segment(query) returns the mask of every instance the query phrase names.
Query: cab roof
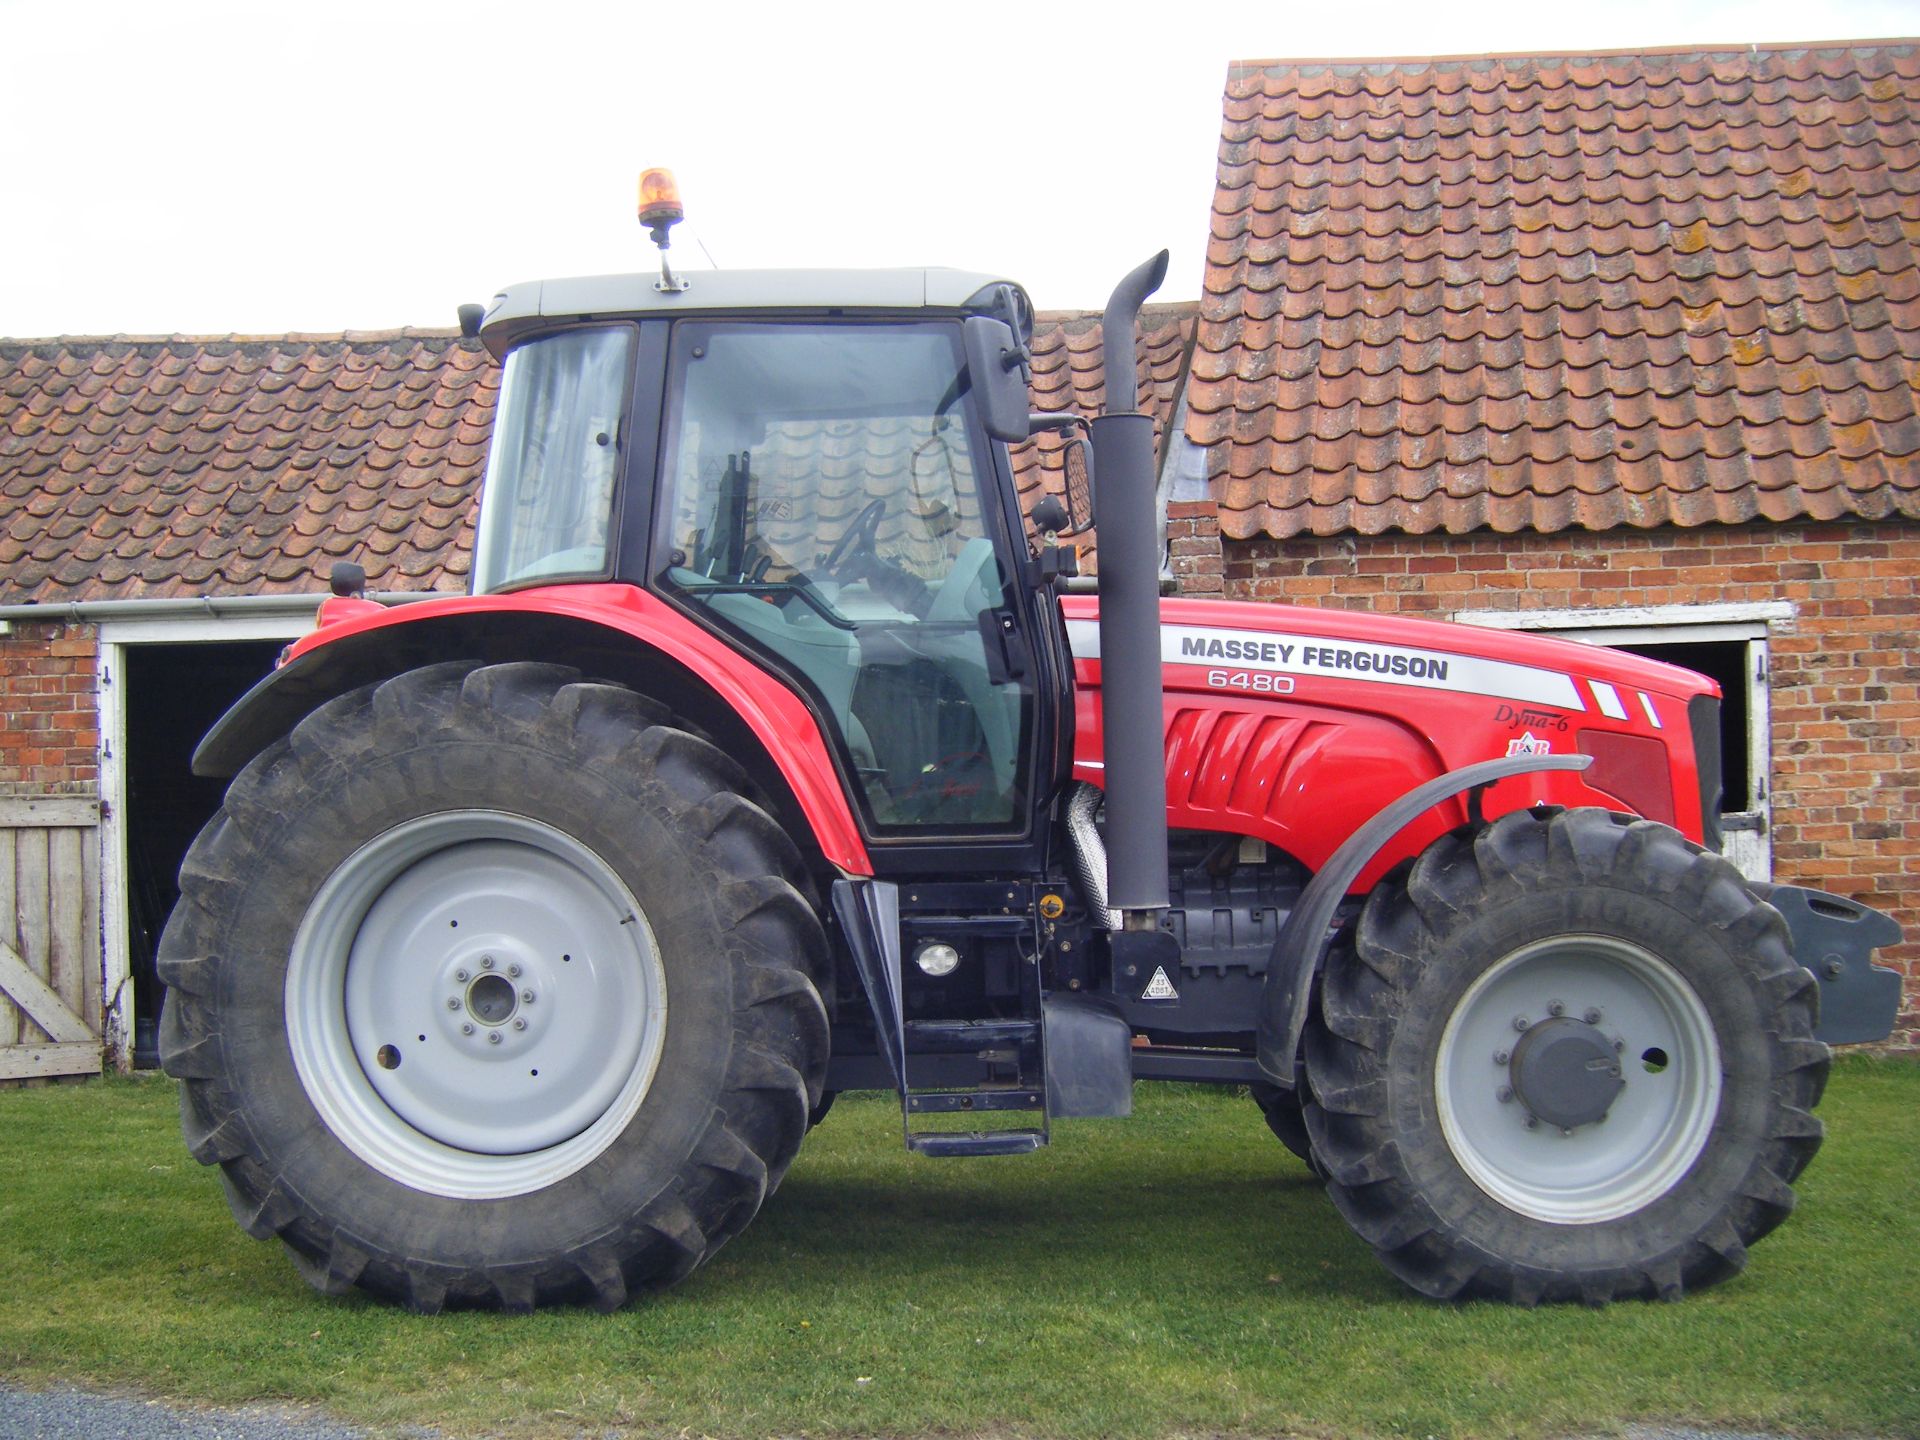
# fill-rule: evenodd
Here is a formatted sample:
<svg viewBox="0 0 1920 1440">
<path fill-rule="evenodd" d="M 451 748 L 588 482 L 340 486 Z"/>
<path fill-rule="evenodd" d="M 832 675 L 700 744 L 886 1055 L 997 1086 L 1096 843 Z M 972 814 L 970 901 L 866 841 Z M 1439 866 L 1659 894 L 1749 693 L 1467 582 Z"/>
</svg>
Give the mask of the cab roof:
<svg viewBox="0 0 1920 1440">
<path fill-rule="evenodd" d="M 693 272 L 678 276 L 688 287 L 678 292 L 661 290 L 656 273 L 639 273 L 548 279 L 511 285 L 495 296 L 482 319 L 481 339 L 498 358 L 520 337 L 557 320 L 588 316 L 736 313 L 758 311 L 825 313 L 844 310 L 964 312 L 977 305 L 985 289 L 1015 283 L 991 274 L 936 267 L 862 270 L 748 270 Z"/>
</svg>

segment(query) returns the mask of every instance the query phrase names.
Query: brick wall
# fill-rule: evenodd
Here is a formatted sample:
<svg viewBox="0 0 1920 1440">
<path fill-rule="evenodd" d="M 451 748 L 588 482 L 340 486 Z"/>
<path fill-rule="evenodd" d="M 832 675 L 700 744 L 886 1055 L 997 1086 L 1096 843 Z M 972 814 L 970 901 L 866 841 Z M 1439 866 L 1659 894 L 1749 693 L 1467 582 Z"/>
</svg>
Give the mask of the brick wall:
<svg viewBox="0 0 1920 1440">
<path fill-rule="evenodd" d="M 0 796 L 95 794 L 99 775 L 99 737 L 95 673 L 97 642 L 92 626 L 15 621 L 10 634 L 0 635 Z"/>
<path fill-rule="evenodd" d="M 1224 542 L 1217 562 L 1207 555 L 1214 524 L 1205 507 L 1171 507 L 1168 528 L 1184 592 L 1446 618 L 1461 610 L 1517 610 L 1789 601 L 1797 611 L 1791 625 L 1775 626 L 1770 639 L 1775 878 L 1853 896 L 1893 913 L 1906 929 L 1909 942 L 1879 958 L 1906 972 L 1906 999 L 1892 1042 L 1901 1048 L 1920 1048 L 1920 526 L 1907 523 L 1756 526 L 1545 536 L 1389 536 Z"/>
<path fill-rule="evenodd" d="M 1216 508 L 1212 501 L 1170 503 L 1167 508 L 1167 538 L 1169 565 L 1183 596 L 1220 597 L 1224 592 L 1224 562 L 1218 528 Z"/>
</svg>

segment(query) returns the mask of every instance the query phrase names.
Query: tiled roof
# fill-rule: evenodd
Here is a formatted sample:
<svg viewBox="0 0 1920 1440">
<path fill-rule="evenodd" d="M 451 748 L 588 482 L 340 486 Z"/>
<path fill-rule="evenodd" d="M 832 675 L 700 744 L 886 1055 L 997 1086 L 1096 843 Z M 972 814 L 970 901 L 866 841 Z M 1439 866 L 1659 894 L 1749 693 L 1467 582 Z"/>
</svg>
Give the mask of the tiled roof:
<svg viewBox="0 0 1920 1440">
<path fill-rule="evenodd" d="M 379 335 L 0 341 L 0 604 L 321 591 L 334 559 L 362 563 L 375 591 L 462 589 L 469 569 L 472 507 L 483 468 L 500 373 L 484 350 L 445 331 L 408 331 Z M 1036 326 L 1034 408 L 1096 410 L 1103 397 L 1098 317 L 1041 315 Z M 1194 327 L 1194 308 L 1150 306 L 1143 317 L 1140 369 L 1142 403 L 1167 433 Z M 1057 446 L 1043 441 L 1015 451 L 1024 503 L 1043 494 L 1045 466 L 1058 467 Z"/>
<path fill-rule="evenodd" d="M 333 559 L 350 558 L 365 566 L 373 590 L 459 589 L 463 586 L 471 546 L 470 503 L 482 467 L 499 371 L 482 348 L 436 330 L 392 334 L 209 340 L 174 338 L 0 342 L 0 603 L 125 599 L 219 593 L 284 593 L 322 590 Z"/>
<path fill-rule="evenodd" d="M 1211 450 L 1211 478 L 1227 536 L 1589 528 L 1920 515 L 1920 41 L 1592 56 L 1235 64 L 1229 71 L 1212 231 L 1190 397 L 1189 436 Z"/>
<path fill-rule="evenodd" d="M 1033 346 L 1031 392 L 1034 411 L 1073 411 L 1090 418 L 1098 414 L 1106 401 L 1101 317 L 1097 313 L 1042 312 L 1036 319 Z M 1197 315 L 1196 305 L 1190 303 L 1143 306 L 1136 343 L 1137 393 L 1141 411 L 1154 416 L 1157 444 L 1162 455 L 1188 366 Z M 1012 456 L 1022 500 L 1032 499 L 1044 473 L 1058 494 L 1062 445 L 1050 433 L 1015 448 Z"/>
</svg>

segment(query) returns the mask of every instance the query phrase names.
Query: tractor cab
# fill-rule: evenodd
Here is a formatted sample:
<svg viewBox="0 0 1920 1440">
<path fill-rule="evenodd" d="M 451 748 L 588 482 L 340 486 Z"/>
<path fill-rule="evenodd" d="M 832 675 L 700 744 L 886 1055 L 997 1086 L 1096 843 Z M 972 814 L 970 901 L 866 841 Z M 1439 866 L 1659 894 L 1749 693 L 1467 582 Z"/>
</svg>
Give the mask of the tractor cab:
<svg viewBox="0 0 1920 1440">
<path fill-rule="evenodd" d="M 1037 588 L 1004 445 L 991 428 L 995 407 L 1026 425 L 1024 360 L 1032 313 L 1017 286 L 986 276 L 932 270 L 888 272 L 730 272 L 664 286 L 631 276 L 517 287 L 498 296 L 478 332 L 505 359 L 501 398 L 478 524 L 472 586 L 483 594 L 599 579 L 641 585 L 802 694 L 827 739 L 868 843 L 878 849 L 966 840 L 988 869 L 1045 842 L 1041 818 L 1065 772 L 1061 715 L 1070 712 L 1070 667 L 1057 610 Z M 973 375 L 991 369 L 998 393 L 984 406 Z"/>
</svg>

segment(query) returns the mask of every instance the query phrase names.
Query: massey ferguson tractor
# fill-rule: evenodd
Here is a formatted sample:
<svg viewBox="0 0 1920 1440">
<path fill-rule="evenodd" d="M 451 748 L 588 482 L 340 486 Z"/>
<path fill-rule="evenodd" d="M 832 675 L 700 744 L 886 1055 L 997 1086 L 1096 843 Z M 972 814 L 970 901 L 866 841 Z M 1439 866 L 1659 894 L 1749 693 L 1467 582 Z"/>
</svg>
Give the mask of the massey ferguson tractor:
<svg viewBox="0 0 1920 1440">
<path fill-rule="evenodd" d="M 251 1236 L 281 1240 L 302 1275 L 329 1295 L 356 1286 L 415 1308 L 622 1303 L 684 1278 L 753 1219 L 839 1090 L 896 1091 L 907 1149 L 923 1157 L 1010 1156 L 1045 1145 L 1054 1117 L 1126 1116 L 1137 1079 L 1243 1086 L 1389 1270 L 1422 1294 L 1533 1302 L 1676 1296 L 1732 1274 L 1795 1203 L 1789 1186 L 1818 1148 L 1827 1044 L 1888 1034 L 1900 982 L 1870 956 L 1900 934 L 1888 918 L 1837 896 L 1746 882 L 1718 853 L 1718 691 L 1694 673 L 1596 647 L 1432 622 L 1161 596 L 1151 421 L 1134 397 L 1136 310 L 1164 275 L 1164 253 L 1122 279 L 1104 316 L 1106 415 L 1028 414 L 1029 300 L 1007 280 L 947 270 L 674 273 L 660 273 L 519 284 L 462 319 L 504 366 L 468 595 L 387 608 L 342 566 L 314 630 L 205 737 L 194 768 L 232 784 L 186 861 L 161 952 L 164 1069 L 181 1081 L 183 1132 Z M 1056 430 L 1088 482 L 1022 516 L 1007 445 Z M 1098 593 L 1083 593 L 1067 536 L 1098 529 Z M 642 219 L 663 243 L 678 201 L 643 185 Z"/>
</svg>

